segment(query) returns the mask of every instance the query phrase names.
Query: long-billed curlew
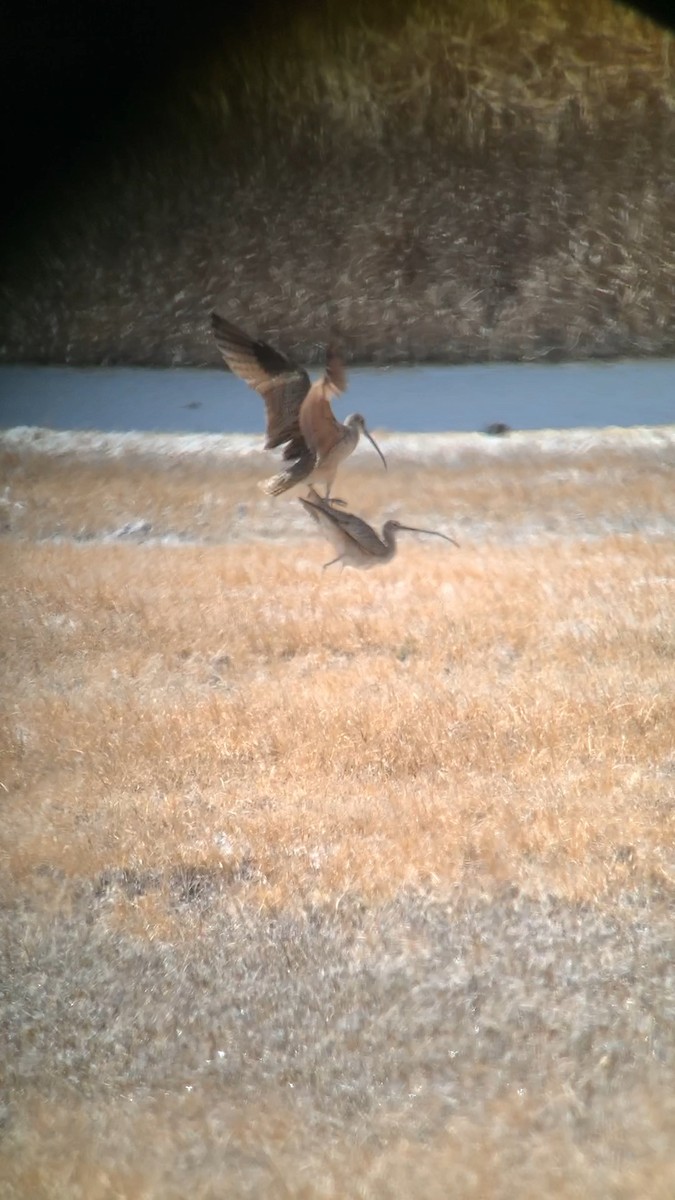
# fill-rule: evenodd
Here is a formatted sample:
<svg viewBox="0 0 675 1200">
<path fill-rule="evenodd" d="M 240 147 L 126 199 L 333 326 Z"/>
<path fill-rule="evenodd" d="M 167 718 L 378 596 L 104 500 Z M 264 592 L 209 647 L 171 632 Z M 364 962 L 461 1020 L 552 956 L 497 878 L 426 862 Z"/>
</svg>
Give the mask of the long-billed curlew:
<svg viewBox="0 0 675 1200">
<path fill-rule="evenodd" d="M 385 524 L 380 537 L 372 527 L 356 515 L 334 507 L 329 501 L 322 499 L 314 489 L 310 487 L 310 499 L 300 499 L 300 503 L 318 524 L 337 552 L 337 557 L 324 564 L 324 569 L 337 562 L 360 569 L 367 569 L 389 562 L 396 553 L 396 533 L 400 531 L 423 533 L 441 537 L 457 546 L 457 541 L 441 532 L 409 526 L 396 520 L 388 520 Z"/>
<path fill-rule="evenodd" d="M 343 359 L 336 347 L 328 347 L 324 376 L 312 385 L 305 370 L 264 342 L 255 341 L 215 311 L 211 318 L 216 343 L 229 368 L 261 395 L 265 403 L 267 422 L 265 448 L 269 450 L 284 445 L 283 457 L 291 465 L 261 485 L 268 494 L 277 495 L 304 481 L 325 482 L 327 500 L 340 462 L 354 451 L 361 433 L 373 444 L 386 469 L 386 459 L 369 432 L 362 414 L 351 414 L 344 423 L 337 422 L 329 401 L 346 390 L 347 384 Z"/>
</svg>

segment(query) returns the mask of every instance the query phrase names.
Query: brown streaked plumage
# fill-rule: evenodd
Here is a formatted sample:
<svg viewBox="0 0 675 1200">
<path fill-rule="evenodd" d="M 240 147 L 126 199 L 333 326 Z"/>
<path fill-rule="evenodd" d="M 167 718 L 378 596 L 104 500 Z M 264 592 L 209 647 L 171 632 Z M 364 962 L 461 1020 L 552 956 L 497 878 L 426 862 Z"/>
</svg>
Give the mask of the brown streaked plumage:
<svg viewBox="0 0 675 1200">
<path fill-rule="evenodd" d="M 356 515 L 335 507 L 329 501 L 322 499 L 314 489 L 310 488 L 310 499 L 301 499 L 300 503 L 320 527 L 337 552 L 337 557 L 324 564 L 324 569 L 337 562 L 361 569 L 368 569 L 391 561 L 396 552 L 396 532 L 408 531 L 438 536 L 457 546 L 457 541 L 441 532 L 409 526 L 396 520 L 390 520 L 385 523 L 380 537 L 370 525 Z"/>
<path fill-rule="evenodd" d="M 264 342 L 255 340 L 214 311 L 211 315 L 212 328 L 218 348 L 230 369 L 261 395 L 265 403 L 267 423 L 265 449 L 283 447 L 283 458 L 291 464 L 286 469 L 263 483 L 264 490 L 275 496 L 304 481 L 325 482 L 327 499 L 339 465 L 355 448 L 362 433 L 372 443 L 386 468 L 386 460 L 367 428 L 364 418 L 359 414 L 349 415 L 343 424 L 336 420 L 331 407 L 331 399 L 345 391 L 347 384 L 343 359 L 336 347 L 328 347 L 324 376 L 312 385 L 305 370 Z"/>
</svg>

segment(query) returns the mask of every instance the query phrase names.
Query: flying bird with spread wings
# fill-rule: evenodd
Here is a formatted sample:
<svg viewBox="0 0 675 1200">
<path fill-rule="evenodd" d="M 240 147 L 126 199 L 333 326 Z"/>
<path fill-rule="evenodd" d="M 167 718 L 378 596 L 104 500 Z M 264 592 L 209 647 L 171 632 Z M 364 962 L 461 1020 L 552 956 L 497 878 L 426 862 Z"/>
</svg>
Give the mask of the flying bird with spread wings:
<svg viewBox="0 0 675 1200">
<path fill-rule="evenodd" d="M 331 400 L 346 391 L 347 383 L 344 362 L 340 352 L 334 345 L 328 348 L 324 376 L 312 384 L 306 371 L 265 342 L 255 340 L 215 311 L 211 315 L 212 328 L 216 343 L 228 367 L 263 397 L 266 411 L 266 450 L 283 446 L 283 458 L 289 465 L 282 471 L 264 482 L 261 487 L 269 494 L 277 495 L 302 482 L 324 483 L 327 502 L 340 463 L 356 449 L 361 433 L 369 440 L 386 466 L 384 455 L 368 430 L 364 417 L 359 413 L 348 416 L 344 423 L 339 422 L 332 411 Z"/>
</svg>

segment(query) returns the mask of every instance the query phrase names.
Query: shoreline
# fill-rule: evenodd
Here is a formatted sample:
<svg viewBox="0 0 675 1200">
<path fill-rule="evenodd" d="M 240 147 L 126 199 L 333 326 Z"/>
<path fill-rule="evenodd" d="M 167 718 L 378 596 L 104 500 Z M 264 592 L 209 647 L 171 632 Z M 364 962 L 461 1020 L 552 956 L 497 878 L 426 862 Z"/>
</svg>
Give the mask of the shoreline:
<svg viewBox="0 0 675 1200">
<path fill-rule="evenodd" d="M 409 461 L 460 462 L 465 458 L 516 459 L 532 454 L 582 456 L 596 450 L 640 451 L 647 454 L 675 450 L 675 424 L 670 425 L 528 430 L 513 430 L 503 436 L 491 436 L 483 432 L 401 433 L 374 428 L 374 432 L 387 451 Z M 253 457 L 269 465 L 277 456 L 262 448 L 262 434 L 199 434 L 127 432 L 107 432 L 91 430 L 55 430 L 43 427 L 15 426 L 0 431 L 0 452 L 21 453 L 60 458 L 72 455 L 83 461 L 129 457 L 167 457 L 184 461 L 206 459 L 243 461 L 248 465 Z M 358 446 L 353 457 L 357 460 L 368 454 L 368 447 Z"/>
</svg>

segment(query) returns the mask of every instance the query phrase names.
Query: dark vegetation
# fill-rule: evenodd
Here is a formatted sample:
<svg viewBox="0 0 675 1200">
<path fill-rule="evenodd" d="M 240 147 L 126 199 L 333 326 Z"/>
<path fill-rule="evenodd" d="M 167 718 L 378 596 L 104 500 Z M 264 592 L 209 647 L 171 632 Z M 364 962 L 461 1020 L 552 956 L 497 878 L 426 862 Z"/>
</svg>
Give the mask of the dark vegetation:
<svg viewBox="0 0 675 1200">
<path fill-rule="evenodd" d="M 4 273 L 1 294 L 4 360 L 178 364 L 217 363 L 206 320 L 212 305 L 307 359 L 316 358 L 329 326 L 340 326 L 352 361 L 465 360 L 673 353 L 675 299 L 675 99 L 672 34 L 611 0 L 484 0 L 471 6 L 434 0 L 391 4 L 354 2 L 294 7 L 292 17 L 269 5 L 212 36 L 208 56 L 194 57 L 130 106 L 118 137 L 106 126 L 104 145 L 41 206 L 29 209 Z"/>
</svg>

